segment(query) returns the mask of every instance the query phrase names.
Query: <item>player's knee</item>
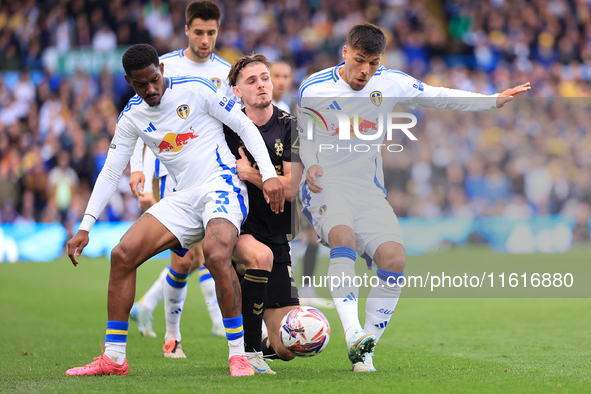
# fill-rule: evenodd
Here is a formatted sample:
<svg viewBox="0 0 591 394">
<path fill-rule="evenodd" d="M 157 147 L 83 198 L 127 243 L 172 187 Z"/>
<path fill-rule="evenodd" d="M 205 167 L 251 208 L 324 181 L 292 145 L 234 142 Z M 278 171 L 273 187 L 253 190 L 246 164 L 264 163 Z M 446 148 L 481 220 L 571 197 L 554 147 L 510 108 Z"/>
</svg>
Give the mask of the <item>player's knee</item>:
<svg viewBox="0 0 591 394">
<path fill-rule="evenodd" d="M 386 260 L 380 263 L 382 264 L 377 264 L 379 268 L 389 271 L 396 272 L 403 272 L 405 268 L 406 264 L 406 257 L 403 253 L 402 255 L 395 255 L 388 259 L 384 259 Z"/>
<path fill-rule="evenodd" d="M 227 251 L 223 250 L 219 250 L 215 250 L 208 253 L 205 253 L 205 257 L 204 266 L 210 271 L 230 269 L 231 267 L 231 256 Z"/>
<path fill-rule="evenodd" d="M 111 270 L 124 270 L 129 269 L 136 266 L 128 247 L 120 243 L 111 251 Z"/>
<path fill-rule="evenodd" d="M 348 227 L 343 225 L 339 225 L 334 227 L 329 234 L 329 242 L 330 248 L 341 246 L 346 246 L 354 249 L 356 245 L 356 238 L 354 232 Z"/>
<path fill-rule="evenodd" d="M 273 264 L 273 255 L 272 251 L 268 248 L 262 248 L 256 251 L 254 255 L 254 266 L 253 268 L 262 270 L 271 271 Z"/>
<path fill-rule="evenodd" d="M 180 259 L 171 264 L 173 269 L 177 272 L 181 274 L 186 274 L 190 272 L 191 268 L 191 260 L 184 259 Z"/>
</svg>

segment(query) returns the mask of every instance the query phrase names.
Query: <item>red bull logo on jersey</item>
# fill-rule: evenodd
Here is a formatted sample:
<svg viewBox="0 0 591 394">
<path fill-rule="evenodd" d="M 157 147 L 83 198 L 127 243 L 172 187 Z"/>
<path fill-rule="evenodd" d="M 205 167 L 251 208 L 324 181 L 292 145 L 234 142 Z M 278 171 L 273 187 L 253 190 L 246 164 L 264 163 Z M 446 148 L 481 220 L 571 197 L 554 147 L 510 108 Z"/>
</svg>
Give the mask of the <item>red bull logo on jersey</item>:
<svg viewBox="0 0 591 394">
<path fill-rule="evenodd" d="M 378 118 L 376 118 L 374 122 L 359 117 L 356 119 L 352 118 L 349 120 L 350 124 L 350 136 L 355 138 L 355 126 L 360 134 L 366 134 L 372 131 L 378 131 Z M 340 134 L 340 128 L 333 123 L 331 123 L 331 127 L 334 132 L 330 136 L 335 136 Z"/>
<path fill-rule="evenodd" d="M 182 133 L 178 134 L 170 133 L 166 134 L 163 139 L 159 144 L 153 143 L 159 150 L 158 154 L 162 154 L 164 152 L 179 152 L 185 144 L 186 146 L 190 140 L 198 138 L 200 136 L 195 134 L 192 126 L 190 127 L 191 133 Z"/>
<path fill-rule="evenodd" d="M 188 105 L 184 104 L 178 107 L 176 111 L 180 118 L 185 119 L 189 116 L 190 110 Z"/>
</svg>

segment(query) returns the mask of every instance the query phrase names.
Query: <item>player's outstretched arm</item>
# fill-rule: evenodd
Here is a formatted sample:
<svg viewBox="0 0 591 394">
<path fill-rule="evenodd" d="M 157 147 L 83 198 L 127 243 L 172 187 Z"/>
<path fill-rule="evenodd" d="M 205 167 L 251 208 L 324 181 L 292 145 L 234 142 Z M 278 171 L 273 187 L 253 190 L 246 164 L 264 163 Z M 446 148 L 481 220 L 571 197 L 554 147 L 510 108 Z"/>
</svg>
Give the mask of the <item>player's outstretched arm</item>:
<svg viewBox="0 0 591 394">
<path fill-rule="evenodd" d="M 74 265 L 78 265 L 76 258 L 82 251 L 89 241 L 88 233 L 104 209 L 117 188 L 121 176 L 128 164 L 133 152 L 137 139 L 137 135 L 126 129 L 124 122 L 119 122 L 118 126 L 110 146 L 105 163 L 98 177 L 86 208 L 85 213 L 77 233 L 68 243 L 68 255 Z"/>
<path fill-rule="evenodd" d="M 75 236 L 67 243 L 68 256 L 72 262 L 75 267 L 79 264 L 76 258 L 80 255 L 85 247 L 89 241 L 88 231 L 83 230 L 79 230 Z"/>
<path fill-rule="evenodd" d="M 497 99 L 497 108 L 501 108 L 507 103 L 511 101 L 515 95 L 531 90 L 531 86 L 530 81 L 526 83 L 513 88 L 508 89 L 501 93 L 499 95 Z"/>
</svg>

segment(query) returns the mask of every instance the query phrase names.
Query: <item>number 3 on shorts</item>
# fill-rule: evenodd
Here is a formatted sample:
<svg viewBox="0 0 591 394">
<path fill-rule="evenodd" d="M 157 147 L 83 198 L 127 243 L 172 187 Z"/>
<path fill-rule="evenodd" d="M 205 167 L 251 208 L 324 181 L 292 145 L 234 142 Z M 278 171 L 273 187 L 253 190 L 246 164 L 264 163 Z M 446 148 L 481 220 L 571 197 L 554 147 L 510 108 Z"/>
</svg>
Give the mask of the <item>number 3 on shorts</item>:
<svg viewBox="0 0 591 394">
<path fill-rule="evenodd" d="M 221 198 L 215 201 L 216 204 L 220 204 L 224 205 L 229 204 L 229 200 L 227 196 L 229 195 L 229 193 L 224 191 L 216 191 L 217 195 L 218 193 L 218 198 Z"/>
</svg>

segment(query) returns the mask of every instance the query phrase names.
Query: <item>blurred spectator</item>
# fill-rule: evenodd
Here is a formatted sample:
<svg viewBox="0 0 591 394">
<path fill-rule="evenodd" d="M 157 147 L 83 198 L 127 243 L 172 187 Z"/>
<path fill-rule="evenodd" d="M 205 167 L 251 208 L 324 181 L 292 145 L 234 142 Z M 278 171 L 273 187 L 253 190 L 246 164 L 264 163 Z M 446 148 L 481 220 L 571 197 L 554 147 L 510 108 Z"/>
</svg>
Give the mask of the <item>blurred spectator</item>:
<svg viewBox="0 0 591 394">
<path fill-rule="evenodd" d="M 101 27 L 94 35 L 92 41 L 92 49 L 97 52 L 108 52 L 116 49 L 117 45 L 117 37 L 115 33 L 111 30 L 109 26 L 105 22 Z"/>
</svg>

